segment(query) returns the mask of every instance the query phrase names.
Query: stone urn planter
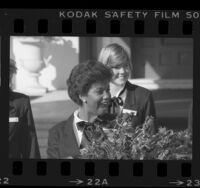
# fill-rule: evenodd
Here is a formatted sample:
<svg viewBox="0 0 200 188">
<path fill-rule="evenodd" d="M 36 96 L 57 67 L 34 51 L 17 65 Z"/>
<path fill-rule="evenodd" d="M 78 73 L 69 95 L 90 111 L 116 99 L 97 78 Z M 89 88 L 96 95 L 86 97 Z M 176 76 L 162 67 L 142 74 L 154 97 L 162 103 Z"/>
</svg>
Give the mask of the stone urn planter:
<svg viewBox="0 0 200 188">
<path fill-rule="evenodd" d="M 42 86 L 39 82 L 40 71 L 45 67 L 45 64 L 43 58 L 44 44 L 44 40 L 43 42 L 42 37 L 14 37 L 12 38 L 13 46 L 13 52 L 15 57 L 16 63 L 18 69 L 15 80 L 15 87 L 17 91 L 27 94 L 31 96 L 40 96 L 46 93 L 46 88 Z"/>
</svg>

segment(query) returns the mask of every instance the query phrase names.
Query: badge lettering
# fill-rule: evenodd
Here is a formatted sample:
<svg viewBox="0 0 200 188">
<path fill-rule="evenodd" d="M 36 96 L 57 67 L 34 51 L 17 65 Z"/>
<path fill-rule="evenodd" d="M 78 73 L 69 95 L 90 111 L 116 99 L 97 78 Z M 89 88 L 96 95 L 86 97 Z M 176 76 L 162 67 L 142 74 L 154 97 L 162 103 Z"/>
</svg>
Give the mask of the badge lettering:
<svg viewBox="0 0 200 188">
<path fill-rule="evenodd" d="M 9 123 L 15 123 L 19 122 L 19 118 L 17 117 L 9 117 Z"/>
</svg>

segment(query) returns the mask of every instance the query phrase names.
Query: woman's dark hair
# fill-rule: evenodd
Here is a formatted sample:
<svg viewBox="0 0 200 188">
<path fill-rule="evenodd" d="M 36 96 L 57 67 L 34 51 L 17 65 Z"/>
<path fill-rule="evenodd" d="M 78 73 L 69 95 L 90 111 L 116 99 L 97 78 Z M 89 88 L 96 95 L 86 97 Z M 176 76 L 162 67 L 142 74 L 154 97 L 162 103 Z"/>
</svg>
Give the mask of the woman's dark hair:
<svg viewBox="0 0 200 188">
<path fill-rule="evenodd" d="M 16 73 L 17 70 L 16 63 L 13 59 L 10 59 L 10 64 L 9 69 L 10 67 L 10 73 L 12 74 Z"/>
<path fill-rule="evenodd" d="M 88 61 L 81 63 L 77 65 L 73 68 L 67 81 L 68 91 L 69 97 L 76 103 L 80 106 L 82 105 L 82 102 L 80 98 L 78 97 L 81 95 L 87 95 L 88 92 L 91 87 L 92 84 L 100 82 L 106 81 L 110 82 L 112 78 L 112 71 L 106 66 L 99 62 L 95 60 L 88 60 Z"/>
</svg>

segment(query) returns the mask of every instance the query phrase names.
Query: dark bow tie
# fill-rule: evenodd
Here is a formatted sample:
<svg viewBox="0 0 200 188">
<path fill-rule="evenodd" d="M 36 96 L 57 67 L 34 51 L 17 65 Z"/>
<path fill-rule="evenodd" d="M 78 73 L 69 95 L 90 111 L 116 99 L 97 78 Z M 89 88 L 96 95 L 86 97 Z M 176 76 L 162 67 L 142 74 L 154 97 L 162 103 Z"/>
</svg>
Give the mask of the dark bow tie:
<svg viewBox="0 0 200 188">
<path fill-rule="evenodd" d="M 106 136 L 100 124 L 101 124 L 101 120 L 97 117 L 94 122 L 90 123 L 92 122 L 88 122 L 82 121 L 77 123 L 77 127 L 78 129 L 83 131 L 83 135 L 81 143 L 81 145 L 85 145 L 87 143 L 91 143 L 95 140 L 96 142 L 100 142 L 104 139 L 105 139 Z"/>
<path fill-rule="evenodd" d="M 124 87 L 120 92 L 118 96 L 119 97 L 112 97 L 111 100 L 111 106 L 117 107 L 118 106 L 123 106 L 124 105 L 123 102 L 122 98 L 120 97 L 125 91 L 127 87 L 127 83 L 128 83 L 127 81 Z"/>
<path fill-rule="evenodd" d="M 123 101 L 121 97 L 114 97 L 112 98 L 111 99 L 111 104 L 109 108 L 109 112 L 111 113 L 111 109 L 113 114 L 115 113 L 115 108 L 119 106 L 123 106 Z"/>
<path fill-rule="evenodd" d="M 83 131 L 84 130 L 90 128 L 90 127 L 95 129 L 95 127 L 108 128 L 112 128 L 113 126 L 113 124 L 116 118 L 116 114 L 107 113 L 99 115 L 93 122 L 91 122 L 81 121 L 76 124 L 78 129 L 79 130 Z"/>
<path fill-rule="evenodd" d="M 121 97 L 115 97 L 111 98 L 111 103 L 112 103 L 116 106 L 123 106 L 123 101 Z"/>
<path fill-rule="evenodd" d="M 93 123 L 82 121 L 81 121 L 76 124 L 78 129 L 78 130 L 82 130 L 86 127 L 93 125 Z"/>
<path fill-rule="evenodd" d="M 101 118 L 97 117 L 94 121 L 95 122 L 91 122 L 81 121 L 76 124 L 78 129 L 78 130 L 82 130 L 90 126 L 93 126 L 98 124 L 99 125 L 103 123 L 103 119 L 102 121 Z"/>
</svg>

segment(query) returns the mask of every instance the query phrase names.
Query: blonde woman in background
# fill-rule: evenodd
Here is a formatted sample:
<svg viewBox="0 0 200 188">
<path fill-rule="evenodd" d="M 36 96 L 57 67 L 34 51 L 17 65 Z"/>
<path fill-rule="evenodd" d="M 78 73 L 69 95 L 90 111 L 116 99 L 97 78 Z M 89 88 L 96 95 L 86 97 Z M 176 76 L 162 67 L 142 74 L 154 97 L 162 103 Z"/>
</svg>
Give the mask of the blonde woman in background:
<svg viewBox="0 0 200 188">
<path fill-rule="evenodd" d="M 131 73 L 131 61 L 129 56 L 126 50 L 120 45 L 116 43 L 113 43 L 106 46 L 101 50 L 99 55 L 98 60 L 99 61 L 110 68 L 113 73 L 112 81 L 110 83 L 110 89 L 111 97 L 118 101 L 119 106 L 119 110 L 125 113 L 134 113 L 133 123 L 133 127 L 140 125 L 144 123 L 147 116 L 153 116 L 155 119 L 156 115 L 154 102 L 152 94 L 149 90 L 137 85 L 133 84 L 128 81 Z M 155 131 L 155 120 L 152 127 L 152 133 L 156 132 Z"/>
</svg>

